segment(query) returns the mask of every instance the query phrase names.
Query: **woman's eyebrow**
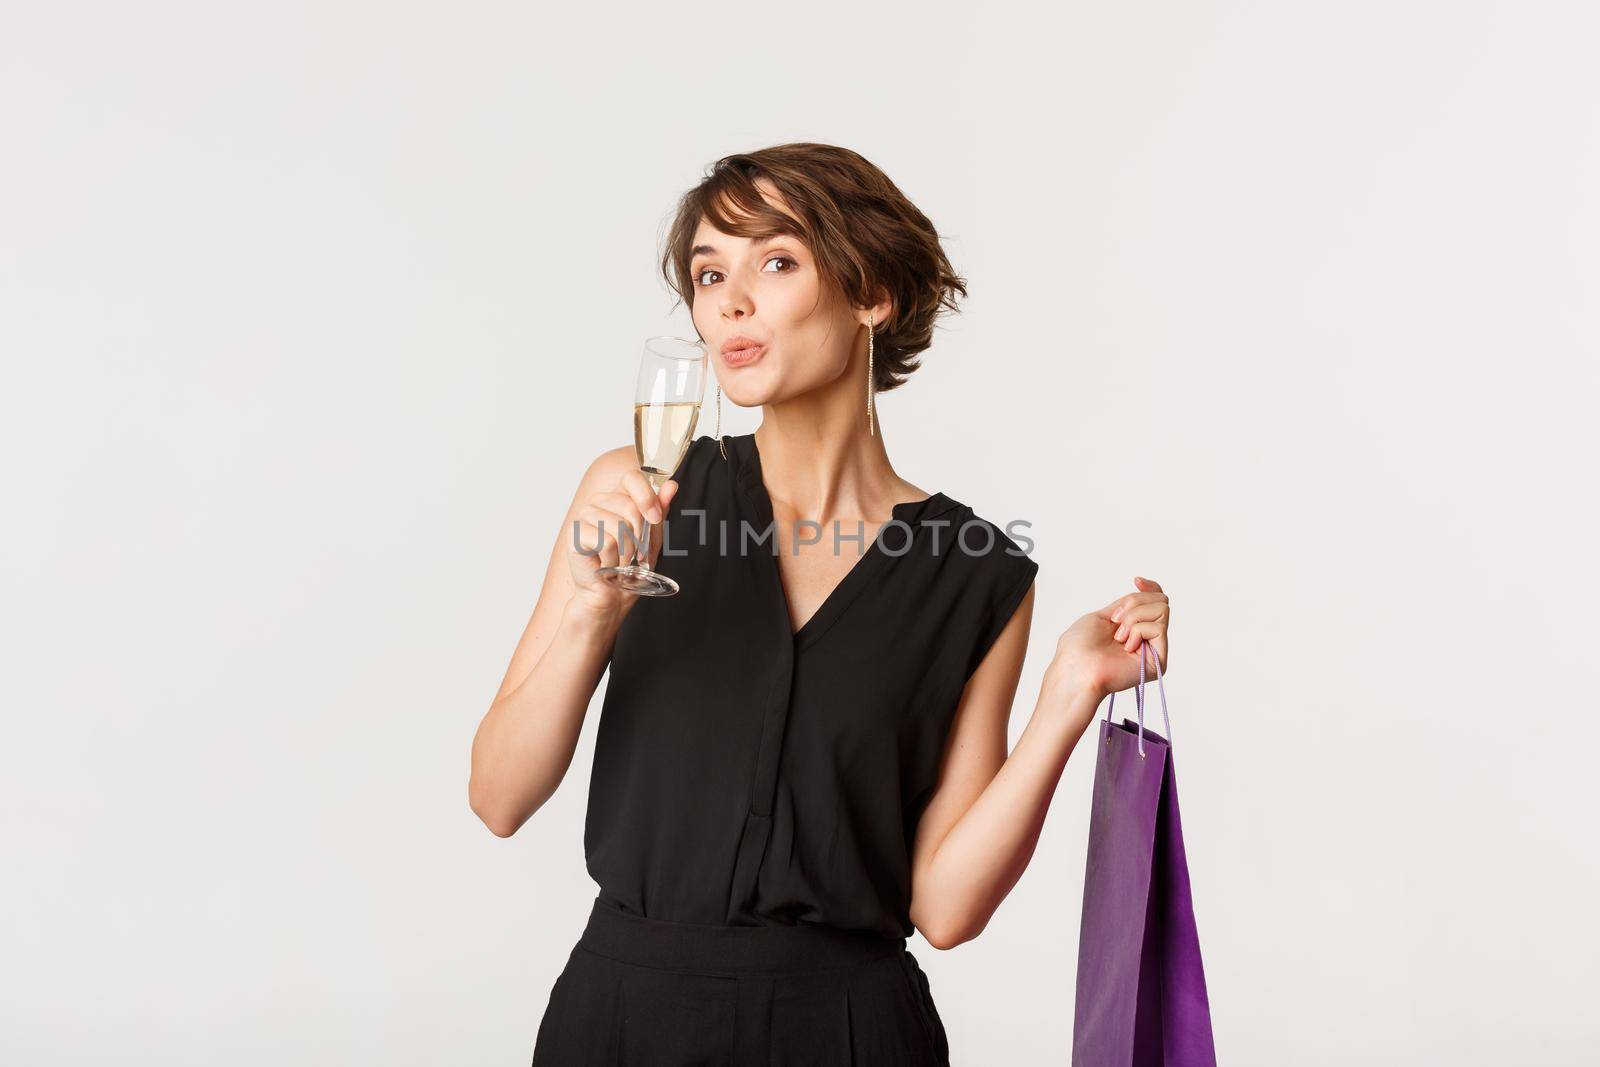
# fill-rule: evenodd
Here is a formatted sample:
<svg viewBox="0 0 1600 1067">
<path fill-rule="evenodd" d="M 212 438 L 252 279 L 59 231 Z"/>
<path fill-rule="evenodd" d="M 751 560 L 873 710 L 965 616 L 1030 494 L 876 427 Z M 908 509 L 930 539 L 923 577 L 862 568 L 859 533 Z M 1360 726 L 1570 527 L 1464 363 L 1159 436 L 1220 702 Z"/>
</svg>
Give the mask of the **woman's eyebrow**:
<svg viewBox="0 0 1600 1067">
<path fill-rule="evenodd" d="M 755 244 L 762 245 L 785 239 L 798 240 L 798 234 L 787 231 L 782 231 L 755 240 Z M 717 250 L 715 246 L 707 244 L 694 245 L 691 251 L 691 258 L 701 255 L 717 255 Z"/>
</svg>

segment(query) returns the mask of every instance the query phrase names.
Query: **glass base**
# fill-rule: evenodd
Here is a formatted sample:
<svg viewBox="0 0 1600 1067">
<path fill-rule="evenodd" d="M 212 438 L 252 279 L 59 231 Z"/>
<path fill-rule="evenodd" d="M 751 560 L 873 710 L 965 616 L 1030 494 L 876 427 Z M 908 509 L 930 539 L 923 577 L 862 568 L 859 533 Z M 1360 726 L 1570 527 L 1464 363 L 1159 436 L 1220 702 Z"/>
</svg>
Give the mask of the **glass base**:
<svg viewBox="0 0 1600 1067">
<path fill-rule="evenodd" d="M 630 592 L 645 596 L 668 596 L 676 594 L 680 588 L 674 580 L 639 564 L 631 564 L 625 566 L 601 568 L 597 573 L 604 581 Z"/>
</svg>

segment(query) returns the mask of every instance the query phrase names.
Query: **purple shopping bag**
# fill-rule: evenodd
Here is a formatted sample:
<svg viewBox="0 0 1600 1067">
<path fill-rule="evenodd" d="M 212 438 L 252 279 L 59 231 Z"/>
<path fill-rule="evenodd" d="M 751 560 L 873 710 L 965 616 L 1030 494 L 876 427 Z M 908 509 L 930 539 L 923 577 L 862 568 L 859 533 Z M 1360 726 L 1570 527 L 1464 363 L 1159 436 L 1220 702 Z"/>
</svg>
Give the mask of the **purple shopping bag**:
<svg viewBox="0 0 1600 1067">
<path fill-rule="evenodd" d="M 1194 915 L 1171 749 L 1171 731 L 1159 661 L 1152 648 L 1167 738 L 1144 729 L 1145 642 L 1140 645 L 1140 681 L 1135 695 L 1139 722 L 1111 723 L 1112 694 L 1099 730 L 1080 937 L 1072 1067 L 1216 1067 L 1208 999 Z"/>
</svg>

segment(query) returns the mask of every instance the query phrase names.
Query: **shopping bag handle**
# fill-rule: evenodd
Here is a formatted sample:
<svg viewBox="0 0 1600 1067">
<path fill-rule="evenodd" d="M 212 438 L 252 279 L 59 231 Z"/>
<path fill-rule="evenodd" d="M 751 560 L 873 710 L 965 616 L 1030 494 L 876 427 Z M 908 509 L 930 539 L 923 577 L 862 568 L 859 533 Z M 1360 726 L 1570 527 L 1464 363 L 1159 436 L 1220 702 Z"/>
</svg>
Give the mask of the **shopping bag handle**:
<svg viewBox="0 0 1600 1067">
<path fill-rule="evenodd" d="M 1149 651 L 1155 663 L 1156 676 L 1161 702 L 1167 742 L 1170 748 L 1172 741 L 1172 735 L 1159 656 L 1155 652 L 1148 641 L 1141 640 L 1139 649 L 1140 667 L 1140 679 L 1135 693 L 1138 719 L 1138 752 L 1142 760 L 1146 755 L 1143 743 L 1144 722 L 1143 714 L 1146 671 L 1145 652 Z M 1108 697 L 1105 721 L 1110 724 L 1115 695 L 1114 691 Z"/>
</svg>

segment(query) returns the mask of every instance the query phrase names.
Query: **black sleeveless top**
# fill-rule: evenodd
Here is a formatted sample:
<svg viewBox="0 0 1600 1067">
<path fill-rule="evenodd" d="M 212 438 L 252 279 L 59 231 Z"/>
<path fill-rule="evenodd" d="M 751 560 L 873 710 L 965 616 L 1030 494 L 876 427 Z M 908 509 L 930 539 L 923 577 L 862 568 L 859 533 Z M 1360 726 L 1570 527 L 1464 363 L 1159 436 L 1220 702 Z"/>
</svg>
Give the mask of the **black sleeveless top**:
<svg viewBox="0 0 1600 1067">
<path fill-rule="evenodd" d="M 775 554 L 793 538 L 778 539 L 753 434 L 724 437 L 727 460 L 711 435 L 694 438 L 674 475 L 680 486 L 655 536 L 664 536 L 656 569 L 680 582 L 680 593 L 635 602 L 616 635 L 596 742 L 584 837 L 587 868 L 603 900 L 634 914 L 673 921 L 726 925 L 823 924 L 910 937 L 911 854 L 918 820 L 937 782 L 943 747 L 964 687 L 1030 587 L 1039 566 L 998 527 L 943 493 L 897 505 L 874 541 L 843 539 L 861 531 L 841 528 L 838 551 L 857 561 L 798 633 L 792 629 Z M 833 530 L 823 529 L 819 547 L 835 545 Z"/>
</svg>

